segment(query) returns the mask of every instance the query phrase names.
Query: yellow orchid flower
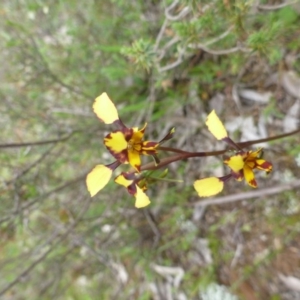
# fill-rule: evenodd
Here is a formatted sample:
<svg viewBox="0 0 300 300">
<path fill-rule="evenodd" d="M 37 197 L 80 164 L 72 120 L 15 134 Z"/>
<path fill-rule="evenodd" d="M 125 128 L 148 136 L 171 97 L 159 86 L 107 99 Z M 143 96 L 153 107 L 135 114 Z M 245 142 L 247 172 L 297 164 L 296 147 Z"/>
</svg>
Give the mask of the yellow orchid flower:
<svg viewBox="0 0 300 300">
<path fill-rule="evenodd" d="M 113 172 L 120 164 L 119 162 L 115 162 L 109 165 L 98 165 L 89 173 L 88 174 L 86 178 L 86 182 L 87 188 L 92 198 L 94 196 L 101 190 L 105 187 L 111 178 Z"/>
<path fill-rule="evenodd" d="M 96 98 L 93 107 L 95 113 L 101 121 L 102 120 L 105 124 L 115 124 L 119 126 L 120 130 L 113 131 L 106 136 L 104 140 L 104 144 L 112 155 L 121 163 L 128 163 L 138 172 L 140 172 L 141 162 L 140 155 L 156 155 L 159 143 L 155 142 L 145 141 L 143 140 L 144 134 L 147 125 L 146 123 L 142 129 L 134 128 L 127 128 L 120 119 L 116 108 L 114 104 L 105 92 Z"/>
<path fill-rule="evenodd" d="M 257 182 L 256 182 L 253 170 L 255 169 L 262 170 L 268 173 L 272 171 L 272 164 L 260 158 L 260 153 L 261 155 L 262 148 L 255 151 L 241 152 L 225 160 L 224 163 L 230 167 L 232 171 L 234 178 L 240 181 L 244 178 L 250 187 L 257 188 Z"/>
<path fill-rule="evenodd" d="M 217 115 L 214 109 L 207 117 L 206 121 L 206 125 L 207 125 L 209 130 L 218 140 L 222 140 L 227 138 L 228 136 L 228 134 L 223 124 Z"/>
<path fill-rule="evenodd" d="M 253 171 L 254 169 L 263 170 L 269 173 L 272 169 L 272 164 L 260 158 L 262 147 L 255 151 L 251 151 L 245 152 L 235 143 L 230 139 L 224 126 L 214 110 L 207 116 L 206 123 L 210 132 L 219 140 L 223 140 L 236 149 L 236 154 L 225 160 L 224 163 L 230 167 L 231 173 L 223 177 L 211 177 L 197 180 L 194 184 L 194 187 L 200 197 L 207 197 L 215 195 L 219 193 L 223 190 L 224 184 L 228 179 L 233 178 L 239 181 L 243 180 L 245 178 L 246 182 L 252 187 L 256 189 L 257 185 Z"/>
<path fill-rule="evenodd" d="M 118 131 L 114 131 L 110 133 L 105 137 L 104 142 L 105 145 L 109 151 L 116 159 L 122 163 L 128 163 L 138 172 L 140 172 L 141 160 L 140 155 L 155 155 L 157 152 L 157 148 L 160 144 L 156 142 L 144 141 L 143 140 L 144 133 L 147 125 L 146 123 L 143 128 L 139 130 L 136 128 L 124 128 Z"/>
<path fill-rule="evenodd" d="M 211 177 L 207 178 L 201 179 L 195 181 L 194 183 L 194 187 L 200 197 L 207 197 L 215 195 L 219 193 L 223 190 L 224 186 L 224 183 L 220 178 L 216 177 Z"/>
<path fill-rule="evenodd" d="M 117 110 L 114 104 L 110 99 L 107 94 L 108 93 L 103 93 L 98 97 L 96 98 L 94 103 L 93 105 L 93 109 L 98 118 L 106 124 L 111 124 L 119 120 L 119 118 Z"/>
<path fill-rule="evenodd" d="M 142 208 L 150 204 L 151 203 L 149 198 L 144 192 L 142 188 L 138 186 L 137 181 L 134 174 L 132 173 L 126 173 L 122 172 L 120 175 L 115 178 L 115 182 L 127 188 L 128 192 L 134 196 L 136 198 L 135 205 L 136 208 Z"/>
<path fill-rule="evenodd" d="M 125 164 L 129 163 L 138 173 L 141 171 L 141 155 L 152 155 L 157 165 L 159 163 L 159 159 L 157 156 L 158 146 L 165 141 L 171 139 L 176 129 L 172 128 L 162 140 L 158 142 L 144 141 L 144 135 L 147 124 L 147 122 L 141 130 L 135 127 L 129 128 L 125 126 L 119 117 L 118 112 L 114 104 L 105 92 L 96 98 L 93 107 L 94 112 L 100 120 L 106 124 L 113 124 L 118 126 L 119 130 L 111 131 L 104 139 L 104 144 L 112 155 L 116 158 L 115 162 L 109 165 L 98 165 L 87 175 L 86 180 L 87 188 L 92 198 L 95 195 L 106 186 L 110 179 L 114 170 L 121 164 Z M 135 196 L 136 200 L 135 206 L 138 208 L 147 206 L 150 202 L 149 198 L 144 192 L 145 189 L 140 187 L 142 181 L 137 179 L 133 173 L 123 173 L 115 179 L 115 182 L 126 187 L 131 194 Z"/>
</svg>

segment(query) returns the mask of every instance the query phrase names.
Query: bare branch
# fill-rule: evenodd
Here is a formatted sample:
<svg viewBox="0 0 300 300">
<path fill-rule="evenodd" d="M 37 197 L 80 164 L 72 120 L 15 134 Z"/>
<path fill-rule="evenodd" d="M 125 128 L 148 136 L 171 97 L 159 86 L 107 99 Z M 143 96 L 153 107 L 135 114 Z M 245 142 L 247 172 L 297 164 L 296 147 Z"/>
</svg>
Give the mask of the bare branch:
<svg viewBox="0 0 300 300">
<path fill-rule="evenodd" d="M 165 56 L 166 50 L 176 43 L 180 41 L 180 38 L 176 36 L 173 38 L 165 45 L 159 50 L 160 54 L 157 60 L 159 61 Z"/>
<path fill-rule="evenodd" d="M 193 206 L 205 206 L 222 204 L 236 202 L 255 198 L 255 199 L 271 195 L 278 194 L 282 192 L 298 188 L 300 187 L 300 179 L 299 179 L 292 182 L 282 185 L 277 186 L 272 188 L 268 188 L 256 190 L 249 192 L 244 192 L 236 194 L 226 196 L 207 200 L 201 200 L 191 204 Z"/>
<path fill-rule="evenodd" d="M 217 37 L 212 39 L 204 44 L 190 44 L 187 46 L 194 49 L 203 48 L 201 47 L 206 47 L 215 43 L 223 39 L 224 38 L 232 31 L 233 27 L 232 25 L 228 30 L 224 32 L 220 35 Z"/>
<path fill-rule="evenodd" d="M 85 97 L 85 98 L 89 99 L 93 98 L 89 95 L 84 92 L 83 92 L 72 85 L 70 85 L 64 82 L 55 74 L 54 74 L 50 68 L 48 63 L 42 54 L 34 38 L 30 36 L 30 39 L 38 56 L 43 64 L 45 69 L 51 78 L 56 82 L 70 91 Z"/>
<path fill-rule="evenodd" d="M 239 46 L 227 49 L 217 50 L 215 50 L 208 48 L 204 45 L 202 45 L 198 44 L 198 48 L 208 53 L 215 55 L 224 55 L 234 53 L 239 51 L 246 52 L 250 52 L 253 50 L 246 48 L 244 48 Z"/>
<path fill-rule="evenodd" d="M 179 53 L 178 57 L 176 61 L 170 64 L 160 68 L 159 69 L 158 71 L 160 72 L 164 72 L 174 68 L 181 64 L 183 61 L 183 60 L 185 49 L 181 49 L 179 52 Z"/>
<path fill-rule="evenodd" d="M 161 235 L 160 231 L 158 227 L 152 218 L 149 211 L 147 210 L 143 210 L 143 212 L 149 225 L 155 236 L 153 244 L 153 248 L 155 248 L 158 244 L 159 241 L 161 237 Z"/>
<path fill-rule="evenodd" d="M 11 282 L 0 291 L 0 296 L 2 296 L 3 295 L 19 282 L 23 277 L 28 275 L 33 269 L 45 259 L 46 259 L 49 254 L 55 249 L 57 245 L 67 238 L 67 237 L 78 224 L 85 213 L 88 209 L 92 200 L 89 197 L 89 200 L 85 202 L 76 220 L 67 228 L 63 234 L 60 232 L 53 236 L 52 239 L 51 243 L 48 243 L 47 246 L 53 242 L 54 242 L 48 250 L 46 251 L 35 260 L 31 265 L 26 268 Z M 56 242 L 53 241 L 57 238 L 58 238 Z"/>
<path fill-rule="evenodd" d="M 224 55 L 234 53 L 239 51 L 246 52 L 251 52 L 252 50 L 238 45 L 238 46 L 232 48 L 219 50 L 214 50 L 207 47 L 223 39 L 232 31 L 233 27 L 232 25 L 230 28 L 217 37 L 212 39 L 204 44 L 199 44 L 201 43 L 195 44 L 189 44 L 188 47 L 194 49 L 200 49 L 211 54 L 216 55 Z"/>
<path fill-rule="evenodd" d="M 277 5 L 259 5 L 256 7 L 262 10 L 275 10 L 280 9 L 287 6 L 300 2 L 298 1 L 293 1 L 289 2 L 285 2 Z"/>
<path fill-rule="evenodd" d="M 176 15 L 171 15 L 170 11 L 176 7 L 176 5 L 180 2 L 177 0 L 175 0 L 170 6 L 165 9 L 165 15 L 168 20 L 175 21 L 179 20 L 186 16 L 191 10 L 190 7 L 187 6 L 182 9 L 179 14 L 175 16 Z"/>
<path fill-rule="evenodd" d="M 14 143 L 0 144 L 0 148 L 16 148 L 32 146 L 36 146 L 50 144 L 57 143 L 68 140 L 75 132 L 74 130 L 72 133 L 65 137 L 58 139 L 48 140 L 31 142 L 19 143 Z"/>
<path fill-rule="evenodd" d="M 168 21 L 169 20 L 165 19 L 163 24 L 157 36 L 156 41 L 154 47 L 154 51 L 157 51 L 158 47 L 163 35 L 166 28 L 168 24 Z"/>
<path fill-rule="evenodd" d="M 14 178 L 7 181 L 6 180 L 6 184 L 10 184 L 11 182 L 15 181 L 26 174 L 33 168 L 36 166 L 46 158 L 51 152 L 54 149 L 56 145 L 57 144 L 53 145 L 35 161 L 28 166 L 23 170 L 17 174 Z"/>
<path fill-rule="evenodd" d="M 43 201 L 42 200 L 46 199 L 51 195 L 60 191 L 72 185 L 84 180 L 85 179 L 88 172 L 87 172 L 83 174 L 69 181 L 68 181 L 54 189 L 48 192 L 37 197 L 31 201 L 27 203 L 25 203 L 16 210 L 11 211 L 11 213 L 7 216 L 0 219 L 0 224 L 8 221 L 21 211 L 25 210 L 23 209 L 28 209 L 38 202 L 40 203 Z"/>
</svg>

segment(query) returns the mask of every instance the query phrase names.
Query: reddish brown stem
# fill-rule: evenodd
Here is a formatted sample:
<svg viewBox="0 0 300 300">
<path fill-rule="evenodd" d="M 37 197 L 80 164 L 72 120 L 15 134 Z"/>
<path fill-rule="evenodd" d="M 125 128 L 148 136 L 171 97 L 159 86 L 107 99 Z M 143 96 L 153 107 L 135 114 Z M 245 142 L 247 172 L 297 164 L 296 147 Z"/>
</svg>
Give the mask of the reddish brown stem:
<svg viewBox="0 0 300 300">
<path fill-rule="evenodd" d="M 173 162 L 177 161 L 194 157 L 201 157 L 214 156 L 223 154 L 228 150 L 224 150 L 208 152 L 189 152 L 185 151 L 179 152 L 179 154 L 168 157 L 161 159 L 159 164 L 155 164 L 154 162 L 148 163 L 144 165 L 141 167 L 141 171 L 148 170 L 154 170 L 159 169 Z M 163 150 L 164 146 L 159 149 Z M 179 149 L 175 149 L 173 150 L 177 150 Z M 173 151 L 171 152 L 175 152 L 177 151 Z"/>
<path fill-rule="evenodd" d="M 203 157 L 220 155 L 226 153 L 227 149 L 217 151 L 207 152 L 191 152 L 178 149 L 170 147 L 165 147 L 159 146 L 158 150 L 169 152 L 179 153 L 178 154 L 165 158 L 161 159 L 160 163 L 157 164 L 153 162 L 148 163 L 141 167 L 141 171 L 146 170 L 155 170 L 163 167 L 173 162 L 194 157 Z M 242 149 L 254 144 L 275 140 L 290 136 L 300 132 L 300 128 L 291 132 L 275 136 L 262 139 L 255 140 L 237 143 L 232 143 L 239 148 Z"/>
<path fill-rule="evenodd" d="M 300 133 L 300 128 L 291 132 L 275 136 L 271 137 L 269 137 L 261 139 L 249 141 L 237 143 L 237 145 L 241 147 L 241 148 L 245 148 L 251 146 L 251 145 L 261 143 L 275 140 L 283 138 L 294 135 L 294 134 L 299 133 Z"/>
</svg>

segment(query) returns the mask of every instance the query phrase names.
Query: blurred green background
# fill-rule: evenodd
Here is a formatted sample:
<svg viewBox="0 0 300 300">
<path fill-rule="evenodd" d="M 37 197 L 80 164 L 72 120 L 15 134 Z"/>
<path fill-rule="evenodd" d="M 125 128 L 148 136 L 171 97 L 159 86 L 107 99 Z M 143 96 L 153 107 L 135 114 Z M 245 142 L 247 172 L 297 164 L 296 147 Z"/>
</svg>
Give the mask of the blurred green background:
<svg viewBox="0 0 300 300">
<path fill-rule="evenodd" d="M 209 151 L 226 147 L 211 136 L 205 125 L 205 118 L 212 108 L 217 111 L 235 141 L 260 138 L 287 132 L 299 127 L 300 45 L 300 5 L 298 1 L 265 0 L 217 0 L 213 1 L 179 0 L 172 1 L 144 0 L 85 0 L 2 0 L 0 7 L 0 129 L 0 233 L 0 299 L 179 299 L 223 300 L 228 299 L 300 299 L 299 289 L 291 284 L 292 278 L 300 283 L 300 214 L 299 195 L 300 134 L 265 146 L 265 159 L 273 163 L 274 171 L 267 177 L 262 174 L 257 179 L 263 194 L 243 201 L 243 193 L 253 191 L 243 183 L 230 182 L 219 197 L 240 194 L 240 202 L 203 206 L 192 186 L 195 180 L 207 176 L 218 176 L 229 173 L 222 163 L 222 157 L 181 161 L 170 165 L 167 178 L 184 182 L 159 181 L 146 191 L 153 203 L 145 209 L 134 209 L 134 199 L 121 187 L 112 182 L 94 198 L 90 198 L 85 185 L 85 175 L 97 164 L 114 162 L 103 144 L 103 138 L 112 128 L 101 123 L 92 111 L 93 100 L 105 91 L 116 104 L 123 122 L 129 126 L 141 126 L 148 121 L 146 139 L 159 140 L 175 125 L 177 133 L 167 145 L 190 151 Z M 292 188 L 268 195 L 270 187 L 299 182 Z M 117 169 L 116 175 L 127 167 Z"/>
</svg>

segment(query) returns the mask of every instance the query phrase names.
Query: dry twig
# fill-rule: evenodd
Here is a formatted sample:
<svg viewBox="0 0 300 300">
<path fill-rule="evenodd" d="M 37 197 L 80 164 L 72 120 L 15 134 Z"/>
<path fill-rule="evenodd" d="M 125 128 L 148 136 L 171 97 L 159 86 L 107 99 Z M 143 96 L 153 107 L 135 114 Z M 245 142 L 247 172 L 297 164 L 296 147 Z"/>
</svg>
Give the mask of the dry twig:
<svg viewBox="0 0 300 300">
<path fill-rule="evenodd" d="M 275 10 L 280 9 L 282 8 L 296 3 L 300 1 L 292 1 L 290 2 L 286 2 L 276 5 L 258 5 L 257 7 L 262 10 Z"/>
<path fill-rule="evenodd" d="M 236 194 L 211 199 L 207 200 L 201 200 L 191 204 L 193 206 L 205 206 L 235 202 L 256 198 L 259 198 L 271 195 L 279 194 L 279 193 L 290 190 L 300 187 L 300 179 L 298 179 L 294 181 L 289 183 L 277 186 L 270 188 L 261 189 L 248 192 L 244 193 L 244 192 Z"/>
</svg>

